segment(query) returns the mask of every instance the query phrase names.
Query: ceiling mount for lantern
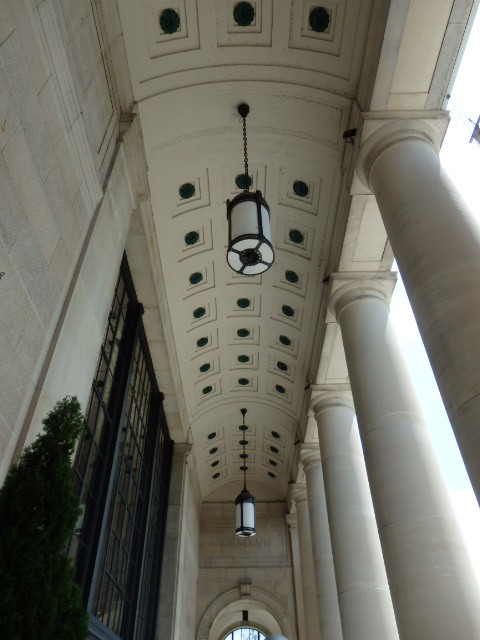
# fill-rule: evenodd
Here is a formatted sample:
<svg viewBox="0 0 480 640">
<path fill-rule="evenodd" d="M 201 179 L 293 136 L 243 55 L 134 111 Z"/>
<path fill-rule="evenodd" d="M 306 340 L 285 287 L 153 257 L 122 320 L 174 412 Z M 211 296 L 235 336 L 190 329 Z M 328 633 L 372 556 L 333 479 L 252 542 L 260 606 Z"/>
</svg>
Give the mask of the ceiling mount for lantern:
<svg viewBox="0 0 480 640">
<path fill-rule="evenodd" d="M 247 443 L 245 436 L 245 432 L 249 429 L 245 424 L 245 415 L 248 409 L 242 408 L 241 412 L 243 420 L 239 428 L 242 432 L 242 440 L 241 442 L 243 449 L 241 456 L 242 461 L 242 465 L 241 469 L 244 474 L 244 487 L 238 496 L 235 501 L 236 511 L 236 535 L 242 537 L 250 537 L 256 535 L 255 526 L 255 499 L 253 495 L 249 493 L 246 487 L 246 473 L 247 469 L 246 462 L 247 456 L 245 448 Z"/>
<path fill-rule="evenodd" d="M 241 117 L 245 120 L 248 115 L 250 111 L 250 108 L 248 104 L 244 103 L 238 105 L 237 110 Z M 246 137 L 245 128 L 244 129 L 244 138 Z"/>
<path fill-rule="evenodd" d="M 270 230 L 270 209 L 260 191 L 250 192 L 249 188 L 252 181 L 249 173 L 247 147 L 246 118 L 250 111 L 249 104 L 241 103 L 237 109 L 243 121 L 244 164 L 244 191 L 236 196 L 232 201 L 227 200 L 227 215 L 229 230 L 227 261 L 230 267 L 239 274 L 246 275 L 257 275 L 264 272 L 274 263 L 274 253 Z"/>
</svg>

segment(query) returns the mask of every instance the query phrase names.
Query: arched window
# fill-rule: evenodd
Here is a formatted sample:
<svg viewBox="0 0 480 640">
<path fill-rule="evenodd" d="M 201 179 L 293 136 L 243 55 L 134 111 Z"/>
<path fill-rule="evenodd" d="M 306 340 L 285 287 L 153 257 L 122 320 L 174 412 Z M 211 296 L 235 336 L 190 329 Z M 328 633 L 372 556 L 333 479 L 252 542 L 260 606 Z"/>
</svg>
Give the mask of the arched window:
<svg viewBox="0 0 480 640">
<path fill-rule="evenodd" d="M 266 636 L 258 630 L 250 627 L 243 627 L 235 630 L 229 633 L 223 640 L 265 640 Z"/>
</svg>

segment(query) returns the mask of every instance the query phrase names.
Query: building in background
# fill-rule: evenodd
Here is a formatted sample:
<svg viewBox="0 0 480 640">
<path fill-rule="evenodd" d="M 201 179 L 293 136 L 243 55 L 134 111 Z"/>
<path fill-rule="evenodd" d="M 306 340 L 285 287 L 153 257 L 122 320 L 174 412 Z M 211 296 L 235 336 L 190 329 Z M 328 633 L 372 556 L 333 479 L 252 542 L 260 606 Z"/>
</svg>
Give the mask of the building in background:
<svg viewBox="0 0 480 640">
<path fill-rule="evenodd" d="M 449 120 L 445 101 L 478 2 L 458 0 L 327 1 L 133 0 L 0 0 L 0 239 L 0 343 L 2 382 L 0 389 L 0 482 L 23 448 L 38 435 L 42 418 L 60 397 L 78 395 L 87 416 L 74 467 L 83 511 L 69 547 L 90 615 L 92 639 L 229 640 L 238 628 L 252 629 L 258 638 L 275 634 L 294 640 L 431 640 L 480 638 L 480 593 L 387 312 L 396 277 L 390 270 L 395 255 L 474 489 L 479 496 L 480 340 L 479 333 L 480 231 L 442 170 L 437 156 Z M 275 264 L 261 276 L 243 277 L 228 268 L 226 201 L 242 192 L 243 152 L 237 105 L 248 102 L 249 178 L 270 204 Z M 243 471 L 256 502 L 256 536 L 235 537 L 235 499 L 243 486 Z M 248 409 L 243 431 L 241 408 Z"/>
<path fill-rule="evenodd" d="M 473 131 L 471 137 L 470 142 L 474 141 L 480 144 L 480 115 L 479 117 L 474 125 Z"/>
</svg>

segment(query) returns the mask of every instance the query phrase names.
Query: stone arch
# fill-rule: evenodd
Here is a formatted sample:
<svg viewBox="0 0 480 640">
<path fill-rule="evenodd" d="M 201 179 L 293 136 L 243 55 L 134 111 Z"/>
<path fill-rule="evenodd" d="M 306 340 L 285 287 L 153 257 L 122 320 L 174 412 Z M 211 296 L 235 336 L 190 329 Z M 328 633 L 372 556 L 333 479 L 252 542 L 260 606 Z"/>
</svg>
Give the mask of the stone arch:
<svg viewBox="0 0 480 640">
<path fill-rule="evenodd" d="M 244 609 L 247 602 L 252 602 L 261 608 L 274 619 L 278 626 L 278 629 L 260 629 L 272 633 L 281 633 L 290 640 L 297 640 L 295 625 L 292 621 L 285 607 L 276 596 L 263 589 L 255 587 L 251 587 L 248 595 L 241 595 L 238 588 L 231 589 L 223 593 L 211 603 L 204 613 L 200 621 L 197 632 L 196 640 L 219 640 L 216 638 L 211 637 L 212 630 L 219 625 L 215 625 L 223 611 L 235 603 L 240 604 L 240 609 Z M 234 628 L 226 622 L 222 626 L 222 632 L 228 633 L 229 629 Z"/>
</svg>

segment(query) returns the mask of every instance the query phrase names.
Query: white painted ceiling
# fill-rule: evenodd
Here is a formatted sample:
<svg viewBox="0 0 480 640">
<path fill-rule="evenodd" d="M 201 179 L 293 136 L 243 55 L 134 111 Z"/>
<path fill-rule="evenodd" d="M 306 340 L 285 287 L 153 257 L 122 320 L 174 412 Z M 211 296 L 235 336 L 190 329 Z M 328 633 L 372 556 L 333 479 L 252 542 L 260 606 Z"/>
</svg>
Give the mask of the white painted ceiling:
<svg viewBox="0 0 480 640">
<path fill-rule="evenodd" d="M 233 21 L 233 0 L 119 1 L 132 85 L 142 125 L 156 233 L 163 273 L 168 319 L 173 331 L 173 343 L 168 346 L 180 372 L 177 393 L 182 397 L 195 449 L 202 494 L 206 499 L 231 498 L 241 487 L 240 407 L 247 408 L 247 484 L 260 500 L 285 496 L 299 424 L 306 419 L 306 386 L 315 380 L 321 346 L 315 338 L 322 325 L 323 290 L 339 199 L 345 143 L 343 138 L 358 85 L 371 11 L 370 0 L 329 0 L 321 3 L 310 0 L 255 0 L 255 23 L 243 28 Z M 250 166 L 254 189 L 260 189 L 270 206 L 276 261 L 271 270 L 258 277 L 238 276 L 229 269 L 225 260 L 227 236 L 226 201 L 239 193 L 234 177 L 243 172 L 241 124 L 236 107 L 246 101 L 251 110 L 247 120 Z M 311 8 L 324 6 L 332 17 L 327 33 L 314 33 L 307 22 Z M 164 8 L 173 8 L 181 15 L 179 32 L 163 34 L 158 19 Z M 309 188 L 305 198 L 294 193 L 294 181 L 303 181 Z M 190 198 L 182 198 L 178 189 L 185 183 L 195 186 Z"/>
</svg>

